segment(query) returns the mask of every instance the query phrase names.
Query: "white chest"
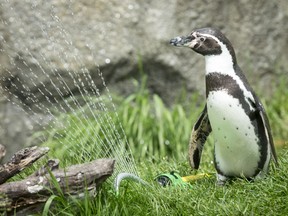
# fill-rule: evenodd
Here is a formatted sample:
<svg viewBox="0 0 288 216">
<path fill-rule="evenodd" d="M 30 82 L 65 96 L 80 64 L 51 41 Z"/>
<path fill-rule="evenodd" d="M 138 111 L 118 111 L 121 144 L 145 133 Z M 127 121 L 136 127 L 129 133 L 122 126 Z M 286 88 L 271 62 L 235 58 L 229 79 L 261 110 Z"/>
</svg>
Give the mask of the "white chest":
<svg viewBox="0 0 288 216">
<path fill-rule="evenodd" d="M 210 92 L 207 98 L 207 106 L 208 114 L 215 142 L 215 160 L 222 172 L 227 175 L 239 176 L 243 175 L 247 177 L 252 176 L 257 168 L 260 157 L 259 146 L 258 144 L 259 140 L 254 131 L 253 126 L 248 116 L 247 116 L 238 100 L 230 95 L 224 90 Z"/>
</svg>

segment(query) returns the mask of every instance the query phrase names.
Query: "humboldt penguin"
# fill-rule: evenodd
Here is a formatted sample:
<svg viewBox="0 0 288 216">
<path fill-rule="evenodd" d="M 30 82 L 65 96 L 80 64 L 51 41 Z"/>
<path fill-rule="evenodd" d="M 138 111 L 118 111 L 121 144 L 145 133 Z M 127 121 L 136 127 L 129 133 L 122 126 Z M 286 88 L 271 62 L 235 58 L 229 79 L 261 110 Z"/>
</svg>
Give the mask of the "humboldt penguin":
<svg viewBox="0 0 288 216">
<path fill-rule="evenodd" d="M 189 144 L 189 160 L 190 164 L 193 169 L 198 169 L 200 162 L 202 150 L 208 136 L 212 132 L 215 144 L 214 151 L 214 163 L 217 173 L 217 182 L 222 185 L 229 179 L 237 177 L 251 179 L 263 177 L 267 173 L 271 157 L 273 157 L 277 165 L 277 158 L 269 124 L 266 113 L 262 104 L 249 84 L 246 78 L 237 63 L 235 52 L 229 40 L 218 29 L 212 28 L 202 28 L 194 30 L 187 36 L 178 37 L 171 39 L 170 44 L 189 48 L 205 57 L 206 75 L 206 104 L 199 118 L 193 127 Z"/>
</svg>

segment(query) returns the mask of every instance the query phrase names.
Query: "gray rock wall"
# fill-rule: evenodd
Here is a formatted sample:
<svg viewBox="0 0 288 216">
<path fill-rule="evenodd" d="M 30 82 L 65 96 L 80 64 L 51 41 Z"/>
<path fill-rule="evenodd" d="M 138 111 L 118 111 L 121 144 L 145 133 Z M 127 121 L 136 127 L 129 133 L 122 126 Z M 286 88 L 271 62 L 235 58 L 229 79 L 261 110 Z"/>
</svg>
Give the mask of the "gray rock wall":
<svg viewBox="0 0 288 216">
<path fill-rule="evenodd" d="M 120 1 L 112 0 L 78 0 L 62 1 L 56 0 L 46 1 L 34 0 L 27 1 L 11 0 L 0 2 L 0 69 L 3 92 L 10 91 L 16 98 L 6 92 L 0 105 L 1 116 L 6 120 L 0 122 L 0 142 L 6 146 L 27 143 L 26 137 L 35 129 L 31 120 L 45 109 L 37 104 L 42 102 L 46 106 L 50 106 L 45 97 L 49 92 L 60 97 L 53 83 L 63 92 L 63 97 L 68 97 L 72 94 L 63 86 L 63 82 L 59 78 L 59 73 L 74 94 L 79 94 L 79 89 L 74 84 L 74 80 L 69 76 L 69 72 L 87 84 L 88 82 L 81 75 L 83 71 L 90 74 L 97 86 L 102 82 L 98 75 L 97 66 L 98 64 L 110 89 L 127 95 L 134 90 L 133 80 L 140 78 L 138 62 L 140 57 L 143 64 L 144 72 L 148 74 L 148 85 L 151 90 L 164 98 L 166 102 L 171 103 L 178 97 L 180 92 L 185 89 L 189 92 L 198 91 L 204 96 L 204 59 L 188 49 L 179 49 L 169 45 L 170 38 L 179 35 L 188 34 L 192 29 L 202 27 L 211 26 L 220 28 L 231 41 L 235 48 L 239 63 L 254 87 L 264 95 L 271 95 L 271 89 L 279 80 L 280 75 L 287 75 L 288 60 L 288 5 L 285 0 L 262 1 L 254 0 L 227 1 L 223 0 L 170 0 L 148 1 L 124 0 Z M 25 107 L 27 111 L 23 116 L 15 104 Z M 29 116 L 29 107 L 32 107 L 35 112 Z M 16 113 L 20 116 L 16 122 L 14 118 Z M 14 129 L 21 132 L 15 134 Z M 8 106 L 10 111 L 6 111 Z"/>
</svg>

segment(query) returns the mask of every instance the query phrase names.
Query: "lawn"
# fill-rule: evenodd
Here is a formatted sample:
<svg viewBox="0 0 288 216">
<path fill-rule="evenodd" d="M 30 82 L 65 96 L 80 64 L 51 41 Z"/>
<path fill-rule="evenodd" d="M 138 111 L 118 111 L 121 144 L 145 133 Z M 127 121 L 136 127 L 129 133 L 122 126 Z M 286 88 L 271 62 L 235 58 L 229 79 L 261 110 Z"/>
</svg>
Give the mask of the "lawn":
<svg viewBox="0 0 288 216">
<path fill-rule="evenodd" d="M 288 91 L 284 85 L 279 85 L 271 100 L 264 101 L 273 131 L 280 164 L 278 168 L 271 162 L 270 172 L 265 179 L 254 182 L 238 179 L 225 186 L 217 186 L 213 161 L 213 140 L 210 136 L 205 146 L 200 168 L 197 172 L 190 169 L 187 159 L 187 153 L 188 143 L 192 126 L 202 109 L 204 99 L 196 95 L 192 95 L 188 104 L 181 101 L 170 107 L 166 106 L 158 95 L 150 95 L 144 84 L 140 86 L 139 91 L 126 98 L 112 96 L 116 105 L 117 114 L 110 111 L 109 115 L 113 121 L 122 123 L 116 125 L 116 130 L 121 131 L 126 135 L 140 177 L 148 182 L 150 186 L 146 186 L 127 180 L 122 181 L 118 195 L 116 195 L 113 185 L 113 179 L 104 183 L 95 197 L 86 196 L 81 200 L 71 197 L 67 199 L 57 194 L 52 195 L 44 208 L 43 215 L 172 215 L 288 215 L 288 173 L 288 149 L 287 145 L 288 135 Z M 98 138 L 105 140 L 105 134 L 98 129 L 99 124 L 92 116 L 88 123 L 75 114 L 59 116 L 60 126 L 56 126 L 51 130 L 43 132 L 48 140 L 42 144 L 51 148 L 50 157 L 59 158 L 63 166 L 92 160 L 99 157 L 99 145 L 96 149 L 95 141 L 93 134 L 97 134 Z M 211 177 L 204 178 L 183 186 L 176 186 L 162 187 L 156 183 L 154 179 L 157 174 L 174 171 L 183 176 L 199 173 L 212 173 Z M 43 136 L 43 133 L 34 136 Z"/>
<path fill-rule="evenodd" d="M 68 200 L 63 198 L 55 201 L 57 205 L 51 209 L 53 215 L 157 215 L 288 215 L 288 209 L 287 205 L 288 199 L 288 175 L 286 171 L 288 168 L 288 148 L 283 148 L 278 151 L 280 162 L 279 169 L 272 165 L 270 173 L 266 178 L 260 181 L 253 182 L 249 182 L 239 179 L 225 186 L 219 186 L 215 184 L 216 178 L 213 176 L 195 181 L 189 185 L 179 186 L 162 187 L 154 181 L 155 176 L 160 173 L 175 170 L 182 174 L 193 174 L 191 173 L 184 155 L 182 160 L 171 159 L 145 160 L 137 164 L 141 177 L 148 182 L 151 186 L 146 186 L 133 182 L 127 180 L 122 182 L 118 195 L 117 196 L 110 182 L 105 183 L 95 198 L 91 198 L 87 197 L 83 200 L 72 199 Z M 206 172 L 214 172 L 210 157 L 203 157 L 203 165 L 197 173 Z"/>
</svg>

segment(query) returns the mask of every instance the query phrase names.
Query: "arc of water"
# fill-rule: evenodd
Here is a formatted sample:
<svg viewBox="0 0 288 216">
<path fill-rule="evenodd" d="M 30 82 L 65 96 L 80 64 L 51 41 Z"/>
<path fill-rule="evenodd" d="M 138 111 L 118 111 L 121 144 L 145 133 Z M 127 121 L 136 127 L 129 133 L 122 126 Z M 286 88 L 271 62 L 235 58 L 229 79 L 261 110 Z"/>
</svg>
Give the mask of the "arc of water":
<svg viewBox="0 0 288 216">
<path fill-rule="evenodd" d="M 115 153 L 123 148 L 122 138 L 117 129 L 115 124 L 112 120 L 111 116 L 108 114 L 108 110 L 99 91 L 88 70 L 83 63 L 76 47 L 74 47 L 68 32 L 64 28 L 59 18 L 51 13 L 51 15 L 55 22 L 61 23 L 56 27 L 60 29 L 61 35 L 71 50 L 73 47 L 77 54 L 74 57 L 75 62 L 79 65 L 84 78 L 88 85 L 91 92 L 98 97 L 100 102 L 96 104 L 104 111 L 104 117 L 95 115 L 92 109 L 97 109 L 97 105 L 91 101 L 92 98 L 80 76 L 74 70 L 72 74 L 69 70 L 68 73 L 73 80 L 74 84 L 78 89 L 79 92 L 87 105 L 90 112 L 99 125 L 101 130 L 104 135 L 107 142 L 111 145 L 114 152 Z M 53 74 L 57 77 L 58 81 L 64 85 L 69 93 L 75 106 L 79 109 L 83 116 L 86 123 L 93 127 L 93 126 L 86 115 L 84 110 L 63 78 L 60 73 L 56 70 L 52 70 Z M 109 100 L 112 104 L 113 110 L 117 118 L 118 123 L 126 145 L 128 144 L 123 128 L 119 120 L 119 117 L 111 96 L 110 92 L 106 84 L 98 65 L 94 62 L 97 67 L 98 74 L 102 81 L 104 87 L 108 93 Z M 67 101 L 64 97 L 61 91 L 52 80 L 47 72 L 43 68 L 40 63 L 36 61 L 37 65 L 45 76 L 50 79 L 51 84 L 59 95 L 61 99 L 71 112 L 76 111 Z M 129 164 L 125 158 L 118 158 L 122 165 L 134 171 L 131 172 L 137 173 L 133 157 Z M 45 109 L 45 104 L 39 103 L 34 94 L 30 94 L 31 100 L 37 102 L 34 106 L 41 110 Z M 48 96 L 38 87 L 38 92 L 45 97 L 47 102 L 51 105 L 53 104 Z M 98 139 L 108 151 L 110 149 L 103 142 L 99 135 L 93 134 L 96 138 L 94 140 L 96 144 Z M 28 65 L 24 60 L 23 62 L 29 69 L 30 73 L 34 76 L 35 79 L 39 78 Z M 40 82 L 44 90 L 51 98 L 53 94 L 46 88 L 45 84 Z M 26 92 L 31 93 L 30 89 L 18 78 L 18 82 L 22 84 L 22 85 Z M 49 29 L 44 29 L 41 25 L 40 28 L 48 40 L 49 38 L 47 31 Z M 46 108 L 47 113 L 52 117 L 55 118 L 50 109 Z M 27 47 L 26 53 L 27 51 L 31 58 L 36 59 Z M 35 112 L 30 107 L 21 102 L 21 106 L 28 107 L 30 108 L 27 110 Z M 41 58 L 51 66 L 51 64 L 42 54 Z M 104 124 L 103 128 L 100 123 L 107 122 L 109 126 L 109 128 Z M 63 57 L 58 54 L 63 64 L 65 62 Z M 65 112 L 65 108 L 60 104 L 60 109 Z M 18 68 L 21 74 L 25 74 L 19 66 Z M 54 95 L 52 99 L 58 102 L 57 98 Z M 88 44 L 88 47 L 94 58 L 92 50 Z M 10 10 L 16 13 L 13 7 L 10 7 Z M 82 126 L 86 126 L 79 117 Z M 67 60 L 68 58 L 64 51 L 64 56 Z M 17 22 L 21 22 L 21 19 L 17 19 Z M 77 83 L 76 77 L 80 78 Z M 31 83 L 36 87 L 38 86 L 34 83 Z M 54 44 L 50 39 L 49 43 Z M 89 100 L 85 100 L 87 95 Z M 72 16 L 74 18 L 73 13 Z"/>
</svg>

